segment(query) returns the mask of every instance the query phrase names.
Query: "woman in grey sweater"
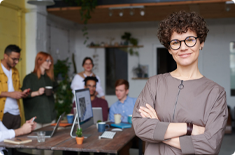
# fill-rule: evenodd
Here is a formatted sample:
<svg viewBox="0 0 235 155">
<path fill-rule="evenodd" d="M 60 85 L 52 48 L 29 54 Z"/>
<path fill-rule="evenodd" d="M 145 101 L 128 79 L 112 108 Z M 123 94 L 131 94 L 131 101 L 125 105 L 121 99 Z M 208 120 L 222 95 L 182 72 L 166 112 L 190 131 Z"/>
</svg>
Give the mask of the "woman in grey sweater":
<svg viewBox="0 0 235 155">
<path fill-rule="evenodd" d="M 226 102 L 226 93 L 223 87 L 203 76 L 198 69 L 198 56 L 204 45 L 208 31 L 204 19 L 197 14 L 181 11 L 172 14 L 160 23 L 158 34 L 159 40 L 168 50 L 177 64 L 177 69 L 169 73 L 157 75 L 150 78 L 139 96 L 136 102 L 133 114 L 133 125 L 136 135 L 146 142 L 145 155 L 162 154 L 218 154 L 220 149 L 223 136 L 227 120 L 228 114 Z"/>
</svg>

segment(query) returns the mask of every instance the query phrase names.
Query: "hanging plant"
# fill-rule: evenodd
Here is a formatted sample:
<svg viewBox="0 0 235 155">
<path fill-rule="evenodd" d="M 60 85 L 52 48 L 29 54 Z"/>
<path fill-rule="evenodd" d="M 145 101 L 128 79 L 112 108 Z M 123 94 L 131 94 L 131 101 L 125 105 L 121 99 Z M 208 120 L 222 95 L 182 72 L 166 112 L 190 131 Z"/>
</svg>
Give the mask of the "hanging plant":
<svg viewBox="0 0 235 155">
<path fill-rule="evenodd" d="M 122 39 L 125 40 L 124 45 L 128 46 L 129 44 L 129 43 L 133 45 L 133 46 L 138 46 L 138 39 L 131 37 L 132 34 L 128 32 L 125 32 L 124 35 L 121 36 Z M 139 54 L 137 50 L 136 52 L 133 48 L 129 47 L 128 49 L 122 49 L 127 52 L 131 55 L 134 55 L 139 56 Z M 134 47 L 136 48 L 138 47 Z"/>
<path fill-rule="evenodd" d="M 85 45 L 88 39 L 89 39 L 88 34 L 87 23 L 90 18 L 91 20 L 91 11 L 92 13 L 95 8 L 96 8 L 97 4 L 97 0 L 66 0 L 64 1 L 71 5 L 77 5 L 81 7 L 80 12 L 81 19 L 84 25 L 83 29 L 82 27 L 83 37 L 85 38 L 84 43 Z"/>
</svg>

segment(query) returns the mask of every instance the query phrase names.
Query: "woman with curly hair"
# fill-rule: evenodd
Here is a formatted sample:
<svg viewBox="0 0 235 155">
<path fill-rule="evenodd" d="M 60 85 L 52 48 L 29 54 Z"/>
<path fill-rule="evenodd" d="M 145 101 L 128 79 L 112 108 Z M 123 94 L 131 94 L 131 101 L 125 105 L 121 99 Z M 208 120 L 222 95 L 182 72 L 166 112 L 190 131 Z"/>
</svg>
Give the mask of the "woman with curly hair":
<svg viewBox="0 0 235 155">
<path fill-rule="evenodd" d="M 168 50 L 177 64 L 177 69 L 169 73 L 157 75 L 150 78 L 139 96 L 136 102 L 133 114 L 133 125 L 136 135 L 146 142 L 145 155 L 162 154 L 218 154 L 220 149 L 223 136 L 227 120 L 228 114 L 226 102 L 226 93 L 223 87 L 203 76 L 198 69 L 198 59 L 200 51 L 203 49 L 208 31 L 205 20 L 197 14 L 193 12 L 190 13 L 183 11 L 173 13 L 167 18 L 159 23 L 158 37 L 160 41 Z"/>
</svg>

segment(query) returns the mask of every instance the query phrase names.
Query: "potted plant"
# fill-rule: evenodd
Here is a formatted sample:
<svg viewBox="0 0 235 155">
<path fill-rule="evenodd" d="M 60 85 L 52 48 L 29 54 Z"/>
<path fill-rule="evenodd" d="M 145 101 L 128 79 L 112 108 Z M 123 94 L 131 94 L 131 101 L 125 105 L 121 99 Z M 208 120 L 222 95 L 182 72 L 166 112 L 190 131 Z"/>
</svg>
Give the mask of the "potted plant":
<svg viewBox="0 0 235 155">
<path fill-rule="evenodd" d="M 128 32 L 125 32 L 124 35 L 121 36 L 122 39 L 125 40 L 124 45 L 128 46 L 130 42 L 133 46 L 137 46 L 138 46 L 138 39 L 132 37 L 131 38 L 132 34 Z M 134 51 L 134 49 L 133 50 L 134 47 L 133 48 L 131 47 L 127 48 L 129 49 L 122 49 L 125 51 L 129 53 L 130 55 L 134 55 L 139 56 L 139 55 L 138 51 Z M 136 47 L 135 48 L 138 48 Z"/>
<path fill-rule="evenodd" d="M 67 115 L 68 114 L 71 112 L 72 106 L 72 101 L 73 95 L 72 91 L 70 87 L 70 83 L 71 83 L 69 76 L 70 63 L 68 62 L 68 58 L 64 60 L 57 60 L 57 61 L 54 65 L 54 72 L 55 80 L 57 81 L 58 85 L 54 95 L 55 99 L 55 109 L 57 113 L 57 119 L 64 111 Z"/>
<path fill-rule="evenodd" d="M 76 132 L 77 138 L 76 136 L 76 140 L 77 144 L 81 145 L 83 143 L 84 137 L 82 135 L 82 128 L 78 128 Z"/>
<path fill-rule="evenodd" d="M 97 130 L 98 128 L 98 123 L 103 121 L 99 120 L 98 120 L 96 124 Z"/>
<path fill-rule="evenodd" d="M 133 73 L 139 78 L 143 78 L 144 76 L 144 71 L 140 64 L 138 64 L 138 66 L 133 68 Z"/>
<path fill-rule="evenodd" d="M 124 45 L 128 45 L 131 37 L 131 33 L 127 32 L 125 32 L 124 35 L 121 36 L 122 39 L 125 40 Z"/>
</svg>

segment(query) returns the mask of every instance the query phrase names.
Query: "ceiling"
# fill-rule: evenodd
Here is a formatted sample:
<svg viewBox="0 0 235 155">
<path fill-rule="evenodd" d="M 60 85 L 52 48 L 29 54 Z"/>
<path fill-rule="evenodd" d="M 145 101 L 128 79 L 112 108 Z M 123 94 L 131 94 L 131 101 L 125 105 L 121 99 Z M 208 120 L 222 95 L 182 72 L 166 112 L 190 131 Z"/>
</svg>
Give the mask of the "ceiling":
<svg viewBox="0 0 235 155">
<path fill-rule="evenodd" d="M 132 22 L 153 21 L 157 21 L 161 20 L 171 13 L 175 11 L 183 10 L 188 11 L 194 11 L 198 13 L 205 18 L 235 18 L 235 4 L 225 4 L 226 0 L 189 0 L 185 1 L 178 1 L 158 2 L 140 3 L 122 4 L 118 4 L 98 5 L 92 14 L 91 14 L 92 18 L 88 22 L 88 24 L 111 23 Z M 80 7 L 72 6 L 54 6 L 56 7 L 47 8 L 48 13 L 58 16 L 77 23 L 82 24 L 80 17 L 80 12 L 79 14 Z M 130 15 L 130 9 L 112 9 L 112 16 L 109 15 L 110 11 L 110 8 L 119 7 L 130 7 L 132 6 L 144 6 L 145 15 L 141 17 L 140 13 L 141 9 L 138 8 L 134 9 L 134 15 Z M 124 16 L 120 17 L 119 14 L 122 10 Z"/>
</svg>

